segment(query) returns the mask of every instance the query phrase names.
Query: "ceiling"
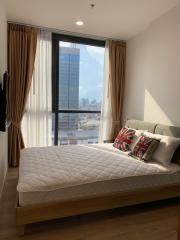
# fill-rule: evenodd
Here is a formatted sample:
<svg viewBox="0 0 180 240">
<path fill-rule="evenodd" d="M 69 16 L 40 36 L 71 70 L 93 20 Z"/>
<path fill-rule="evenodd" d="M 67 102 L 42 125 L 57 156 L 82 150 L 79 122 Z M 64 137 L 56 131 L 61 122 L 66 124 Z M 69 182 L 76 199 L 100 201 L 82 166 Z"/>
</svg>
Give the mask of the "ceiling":
<svg viewBox="0 0 180 240">
<path fill-rule="evenodd" d="M 180 4 L 180 0 L 5 0 L 7 7 L 7 12 L 8 20 L 17 22 L 52 28 L 79 33 L 117 39 L 128 40 L 142 31 L 154 20 L 176 6 Z M 84 20 L 84 26 L 79 27 L 74 24 L 78 20 Z M 93 9 L 89 6 L 92 2 L 96 5 Z"/>
</svg>

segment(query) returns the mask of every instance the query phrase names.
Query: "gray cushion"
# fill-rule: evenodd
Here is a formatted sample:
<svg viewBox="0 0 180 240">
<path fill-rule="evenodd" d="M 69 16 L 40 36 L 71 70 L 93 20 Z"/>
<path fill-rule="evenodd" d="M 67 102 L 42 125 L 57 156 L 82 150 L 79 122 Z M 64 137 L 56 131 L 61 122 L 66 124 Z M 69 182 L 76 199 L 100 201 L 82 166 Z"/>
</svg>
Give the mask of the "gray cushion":
<svg viewBox="0 0 180 240">
<path fill-rule="evenodd" d="M 156 123 L 152 123 L 138 120 L 127 120 L 126 125 L 128 128 L 132 128 L 138 130 L 147 130 L 149 132 L 154 133 L 156 125 L 157 125 Z"/>
<path fill-rule="evenodd" d="M 180 127 L 171 126 L 163 125 L 158 124 L 155 129 L 155 134 L 165 135 L 167 136 L 171 136 L 175 137 L 180 138 Z"/>
</svg>

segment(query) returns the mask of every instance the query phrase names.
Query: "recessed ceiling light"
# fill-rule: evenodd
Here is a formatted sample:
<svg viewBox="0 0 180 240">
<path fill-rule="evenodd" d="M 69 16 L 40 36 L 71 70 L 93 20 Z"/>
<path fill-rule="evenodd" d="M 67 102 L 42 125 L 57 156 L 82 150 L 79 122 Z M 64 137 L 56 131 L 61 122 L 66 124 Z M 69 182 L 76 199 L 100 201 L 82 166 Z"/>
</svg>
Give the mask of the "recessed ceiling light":
<svg viewBox="0 0 180 240">
<path fill-rule="evenodd" d="M 76 20 L 76 25 L 80 26 L 84 25 L 84 22 L 80 20 L 78 20 L 77 22 Z"/>
</svg>

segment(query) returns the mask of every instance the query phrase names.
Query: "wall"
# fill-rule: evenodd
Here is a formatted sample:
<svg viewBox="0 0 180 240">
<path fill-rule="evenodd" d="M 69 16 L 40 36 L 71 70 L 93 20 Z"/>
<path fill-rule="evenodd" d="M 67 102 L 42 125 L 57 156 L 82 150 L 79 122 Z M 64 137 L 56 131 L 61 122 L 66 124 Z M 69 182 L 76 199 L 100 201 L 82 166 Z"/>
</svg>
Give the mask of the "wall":
<svg viewBox="0 0 180 240">
<path fill-rule="evenodd" d="M 0 79 L 2 79 L 2 75 L 7 68 L 7 24 L 5 8 L 4 7 L 1 0 L 0 1 Z M 7 170 L 7 134 L 5 133 L 0 132 L 0 196 L 1 198 L 1 194 Z"/>
<path fill-rule="evenodd" d="M 175 125 L 180 126 L 180 46 L 180 29 L 179 25 L 180 21 L 180 7 L 177 7 L 150 24 L 148 29 L 134 38 L 128 41 L 127 46 L 127 58 L 126 81 L 125 91 L 124 110 L 123 115 L 124 121 L 131 118 L 161 123 L 162 124 Z"/>
</svg>

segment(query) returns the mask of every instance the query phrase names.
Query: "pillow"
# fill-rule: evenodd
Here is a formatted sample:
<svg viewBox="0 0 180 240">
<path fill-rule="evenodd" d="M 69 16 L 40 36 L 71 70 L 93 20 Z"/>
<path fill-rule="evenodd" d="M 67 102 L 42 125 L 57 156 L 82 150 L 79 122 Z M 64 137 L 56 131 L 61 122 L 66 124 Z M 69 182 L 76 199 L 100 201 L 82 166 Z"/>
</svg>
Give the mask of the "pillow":
<svg viewBox="0 0 180 240">
<path fill-rule="evenodd" d="M 160 142 L 160 140 L 158 139 L 151 138 L 144 135 L 143 135 L 139 137 L 138 141 L 135 146 L 133 150 L 133 151 L 130 152 L 129 155 L 137 159 L 141 160 L 146 161 L 146 162 L 150 160 L 154 152 L 158 146 Z"/>
<path fill-rule="evenodd" d="M 139 137 L 143 135 L 143 133 L 149 131 L 147 130 L 141 130 L 137 129 L 129 128 L 126 126 L 125 125 L 126 128 L 131 129 L 135 131 L 135 135 L 133 137 L 133 141 L 131 145 L 130 144 L 130 149 L 132 152 L 135 146 L 138 141 Z"/>
<path fill-rule="evenodd" d="M 149 132 L 145 133 L 143 133 L 147 136 L 152 137 L 157 139 L 160 138 L 161 140 L 161 141 L 158 147 L 154 153 L 152 157 L 152 159 L 157 161 L 163 164 L 164 165 L 169 165 L 171 162 L 172 158 L 174 154 L 174 153 L 180 144 L 180 138 L 177 138 L 163 135 L 148 133 Z"/>
<path fill-rule="evenodd" d="M 133 140 L 131 146 L 130 144 L 130 149 L 132 152 L 134 148 L 139 139 L 139 137 L 143 135 L 144 131 L 145 130 L 138 130 L 132 129 L 135 130 L 135 135 L 133 136 Z"/>
<path fill-rule="evenodd" d="M 133 141 L 133 137 L 135 134 L 135 130 L 124 127 L 124 129 L 123 127 L 117 136 L 114 142 L 113 146 L 118 149 L 125 152 L 128 151 L 130 151 L 130 145 L 131 145 Z"/>
</svg>

